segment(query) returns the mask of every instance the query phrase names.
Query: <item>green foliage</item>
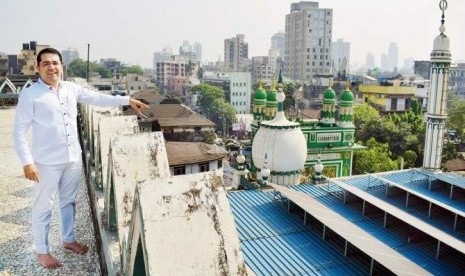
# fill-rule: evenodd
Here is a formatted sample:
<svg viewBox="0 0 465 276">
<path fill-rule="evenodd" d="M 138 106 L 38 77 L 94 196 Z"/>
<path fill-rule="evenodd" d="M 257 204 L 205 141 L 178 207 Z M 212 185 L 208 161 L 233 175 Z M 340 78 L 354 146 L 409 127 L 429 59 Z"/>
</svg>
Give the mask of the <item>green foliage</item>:
<svg viewBox="0 0 465 276">
<path fill-rule="evenodd" d="M 87 76 L 87 62 L 81 59 L 76 59 L 69 64 L 67 68 L 67 73 L 69 77 L 77 77 L 86 78 Z"/>
<path fill-rule="evenodd" d="M 201 67 L 200 66 L 197 72 L 197 78 L 199 79 L 203 79 L 203 68 Z"/>
<path fill-rule="evenodd" d="M 404 168 L 411 168 L 415 166 L 415 163 L 418 156 L 416 152 L 411 150 L 406 150 L 403 155 L 404 163 Z"/>
<path fill-rule="evenodd" d="M 143 72 L 142 68 L 138 65 L 132 65 L 134 66 L 126 67 L 125 67 L 121 69 L 121 73 L 124 77 L 125 76 L 128 74 L 135 74 L 142 75 L 143 73 Z"/>
<path fill-rule="evenodd" d="M 415 152 L 417 157 L 414 163 L 416 166 L 420 166 L 422 160 L 418 156 L 423 156 L 423 143 L 425 136 L 425 124 L 422 117 L 422 109 L 421 104 L 412 99 L 412 104 L 410 110 L 401 114 L 394 114 L 384 117 L 380 117 L 378 112 L 373 108 L 366 104 L 355 107 L 354 117 L 354 121 L 356 128 L 355 136 L 357 141 L 366 142 L 372 138 L 381 143 L 387 143 L 394 159 L 402 157 L 405 152 L 409 150 Z"/>
<path fill-rule="evenodd" d="M 370 137 L 364 137 L 364 134 L 368 134 L 367 133 L 366 129 L 368 124 L 372 124 L 380 120 L 380 116 L 378 111 L 367 103 L 366 103 L 354 107 L 354 123 L 356 127 L 355 137 L 357 141 L 366 141 Z"/>
<path fill-rule="evenodd" d="M 70 63 L 70 64 L 67 69 L 67 73 L 69 77 L 77 77 L 86 78 L 87 76 L 87 62 L 81 59 L 77 59 Z M 112 76 L 111 72 L 109 70 L 95 62 L 90 62 L 89 67 L 90 72 L 98 72 L 102 78 L 111 78 Z"/>
<path fill-rule="evenodd" d="M 372 173 L 385 171 L 394 170 L 398 168 L 397 162 L 391 159 L 391 153 L 389 150 L 389 145 L 386 143 L 378 143 L 375 138 L 371 138 L 366 142 L 367 150 L 357 151 L 354 156 L 355 158 L 354 174 Z"/>
<path fill-rule="evenodd" d="M 459 141 L 464 142 L 465 140 L 465 100 L 456 100 L 451 106 L 448 110 L 448 117 L 446 121 L 446 127 L 450 130 L 454 130 L 456 133 L 456 137 Z"/>
<path fill-rule="evenodd" d="M 227 126 L 231 126 L 231 124 L 237 121 L 235 110 L 230 104 L 225 101 L 225 97 L 224 92 L 222 89 L 212 85 L 206 84 L 200 84 L 192 87 L 192 92 L 199 94 L 198 104 L 201 110 L 205 113 L 206 117 L 213 121 L 217 126 L 217 127 L 222 129 L 223 125 L 223 117 Z"/>
<path fill-rule="evenodd" d="M 444 144 L 442 155 L 442 162 L 444 165 L 447 161 L 462 157 L 460 156 L 457 151 L 457 144 L 447 140 Z"/>
<path fill-rule="evenodd" d="M 296 87 L 295 83 L 284 83 L 283 89 L 283 93 L 284 91 L 286 97 L 283 103 L 283 107 L 285 111 L 286 110 L 290 108 L 295 106 L 295 101 L 293 97 L 292 96 L 296 89 Z"/>
</svg>

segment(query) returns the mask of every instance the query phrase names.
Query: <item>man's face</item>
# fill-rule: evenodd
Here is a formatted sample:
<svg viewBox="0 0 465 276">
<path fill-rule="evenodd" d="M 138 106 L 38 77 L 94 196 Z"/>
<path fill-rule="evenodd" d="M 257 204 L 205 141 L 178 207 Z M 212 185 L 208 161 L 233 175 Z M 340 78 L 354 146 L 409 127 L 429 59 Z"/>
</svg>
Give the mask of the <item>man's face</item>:
<svg viewBox="0 0 465 276">
<path fill-rule="evenodd" d="M 58 55 L 50 53 L 45 53 L 41 55 L 41 60 L 37 67 L 39 74 L 41 78 L 46 84 L 53 85 L 58 84 L 59 80 L 60 81 L 63 69 Z"/>
</svg>

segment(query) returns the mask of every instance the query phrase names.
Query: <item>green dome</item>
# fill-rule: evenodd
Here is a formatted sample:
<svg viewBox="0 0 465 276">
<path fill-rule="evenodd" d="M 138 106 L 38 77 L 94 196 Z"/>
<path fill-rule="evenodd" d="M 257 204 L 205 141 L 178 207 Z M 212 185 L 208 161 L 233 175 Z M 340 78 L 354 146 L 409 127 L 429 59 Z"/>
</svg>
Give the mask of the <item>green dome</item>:
<svg viewBox="0 0 465 276">
<path fill-rule="evenodd" d="M 353 105 L 354 97 L 353 93 L 347 88 L 346 88 L 341 95 L 341 100 L 340 105 L 345 107 Z"/>
<path fill-rule="evenodd" d="M 325 90 L 324 97 L 324 101 L 323 99 L 324 104 L 333 104 L 335 103 L 336 95 L 334 91 L 331 87 L 329 87 Z"/>
<path fill-rule="evenodd" d="M 254 95 L 254 99 L 259 100 L 266 100 L 267 98 L 267 94 L 263 89 L 261 85 L 261 83 L 258 88 L 255 90 Z"/>
<path fill-rule="evenodd" d="M 271 90 L 267 92 L 267 99 L 266 97 L 267 102 L 277 102 L 276 95 L 276 91 Z"/>
</svg>

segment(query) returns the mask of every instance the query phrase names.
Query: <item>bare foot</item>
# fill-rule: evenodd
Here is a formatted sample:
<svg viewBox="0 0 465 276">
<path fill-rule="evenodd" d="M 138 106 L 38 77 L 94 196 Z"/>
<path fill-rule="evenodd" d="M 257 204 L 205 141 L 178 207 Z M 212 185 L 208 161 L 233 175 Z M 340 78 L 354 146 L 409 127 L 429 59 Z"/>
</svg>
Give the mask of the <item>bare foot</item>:
<svg viewBox="0 0 465 276">
<path fill-rule="evenodd" d="M 76 253 L 79 254 L 83 254 L 87 252 L 88 250 L 88 246 L 79 243 L 75 241 L 76 242 L 71 243 L 67 243 L 63 242 L 64 249 L 65 248 L 71 250 Z"/>
<path fill-rule="evenodd" d="M 56 269 L 62 266 L 62 264 L 57 260 L 49 254 L 37 254 L 37 256 L 36 257 L 40 265 L 45 268 L 52 269 Z"/>
</svg>

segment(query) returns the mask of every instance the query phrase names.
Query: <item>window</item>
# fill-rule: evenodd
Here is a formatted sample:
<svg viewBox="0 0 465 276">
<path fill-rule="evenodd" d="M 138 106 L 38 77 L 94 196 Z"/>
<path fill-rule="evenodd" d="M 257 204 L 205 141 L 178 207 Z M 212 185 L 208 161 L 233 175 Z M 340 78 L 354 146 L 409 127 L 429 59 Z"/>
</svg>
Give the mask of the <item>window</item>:
<svg viewBox="0 0 465 276">
<path fill-rule="evenodd" d="M 186 173 L 185 166 L 177 166 L 173 168 L 173 171 L 174 175 L 185 175 Z"/>
<path fill-rule="evenodd" d="M 199 166 L 199 171 L 201 172 L 205 172 L 209 171 L 209 163 L 200 163 Z"/>
<path fill-rule="evenodd" d="M 221 159 L 217 161 L 219 162 L 217 164 L 218 168 L 222 168 L 223 164 L 222 166 L 222 159 Z"/>
</svg>

